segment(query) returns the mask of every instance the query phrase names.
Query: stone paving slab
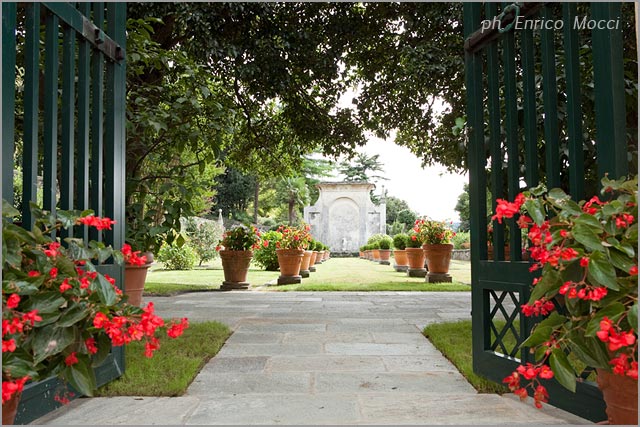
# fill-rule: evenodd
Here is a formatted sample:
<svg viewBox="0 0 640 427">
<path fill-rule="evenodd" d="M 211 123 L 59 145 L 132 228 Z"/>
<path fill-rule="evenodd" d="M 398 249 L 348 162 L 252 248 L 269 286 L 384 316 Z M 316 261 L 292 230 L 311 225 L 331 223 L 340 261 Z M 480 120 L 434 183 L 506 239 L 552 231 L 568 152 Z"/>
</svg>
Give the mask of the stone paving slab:
<svg viewBox="0 0 640 427">
<path fill-rule="evenodd" d="M 425 324 L 470 318 L 470 294 L 462 292 L 300 293 L 276 293 L 235 291 L 185 294 L 167 298 L 153 298 L 158 314 L 167 317 L 189 317 L 191 321 L 216 320 L 228 325 L 235 331 L 218 354 L 202 369 L 184 396 L 173 398 L 139 398 L 129 397 L 80 399 L 34 422 L 42 424 L 225 425 L 287 424 L 291 425 L 426 424 L 591 424 L 585 420 L 549 406 L 541 411 L 508 395 L 477 394 L 457 370 L 420 334 Z"/>
</svg>

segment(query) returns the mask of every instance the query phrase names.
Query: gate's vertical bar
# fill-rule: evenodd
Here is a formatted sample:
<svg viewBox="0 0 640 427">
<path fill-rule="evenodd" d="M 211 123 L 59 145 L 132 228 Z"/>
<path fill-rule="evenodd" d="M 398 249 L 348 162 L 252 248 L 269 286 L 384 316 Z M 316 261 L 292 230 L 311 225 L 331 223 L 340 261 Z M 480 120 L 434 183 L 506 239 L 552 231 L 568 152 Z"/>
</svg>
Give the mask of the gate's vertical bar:
<svg viewBox="0 0 640 427">
<path fill-rule="evenodd" d="M 38 153 L 39 97 L 39 69 L 40 47 L 40 3 L 26 4 L 25 37 L 25 84 L 24 107 L 23 164 L 23 223 L 29 230 L 33 224 L 33 220 L 29 206 L 29 201 L 37 202 Z"/>
<path fill-rule="evenodd" d="M 484 143 L 482 68 L 481 53 L 465 51 L 465 82 L 467 93 L 468 141 L 468 153 L 470 200 L 470 228 L 476 232 L 471 234 L 472 305 L 472 312 L 475 320 L 472 327 L 473 345 L 473 354 L 483 353 L 486 339 L 484 331 L 488 330 L 487 319 L 484 312 L 483 303 L 484 294 L 479 287 L 478 274 L 481 260 L 487 260 L 486 199 L 486 176 L 485 172 L 486 158 Z M 480 25 L 481 5 L 477 3 L 465 3 L 463 7 L 464 13 L 464 37 L 467 38 Z M 473 357 L 474 370 L 478 368 L 476 364 L 477 358 Z"/>
<path fill-rule="evenodd" d="M 538 155 L 537 116 L 536 112 L 535 59 L 533 33 L 533 29 L 524 29 L 521 36 L 522 50 L 523 100 L 524 126 L 525 162 L 525 179 L 528 187 L 533 187 L 537 186 L 539 182 L 538 163 Z"/>
<path fill-rule="evenodd" d="M 124 242 L 124 184 L 125 178 L 124 174 L 125 162 L 125 125 L 123 112 L 125 108 L 125 63 L 124 59 L 119 63 L 107 61 L 106 90 L 107 95 L 106 104 L 105 133 L 105 191 L 114 196 L 106 198 L 105 205 L 105 215 L 117 221 L 115 222 L 120 225 L 105 233 L 107 243 L 120 247 Z M 126 11 L 124 3 L 109 3 L 107 7 L 107 25 L 108 33 L 117 44 L 123 59 L 126 40 L 124 24 Z"/>
<path fill-rule="evenodd" d="M 563 19 L 564 23 L 563 32 L 564 40 L 565 62 L 567 123 L 569 167 L 569 188 L 574 200 L 580 200 L 584 198 L 584 159 L 582 125 L 581 97 L 580 88 L 579 36 L 577 28 L 573 25 L 577 12 L 576 5 L 572 3 L 563 3 Z"/>
<path fill-rule="evenodd" d="M 545 160 L 546 182 L 548 188 L 560 187 L 559 135 L 558 118 L 556 68 L 554 42 L 554 29 L 541 29 L 542 70 L 543 82 L 544 124 L 545 146 Z M 545 5 L 542 9 L 542 18 L 547 22 L 553 21 L 553 14 L 550 5 Z"/>
<path fill-rule="evenodd" d="M 3 3 L 2 8 L 2 121 L 2 197 L 8 201 L 8 203 L 13 204 L 13 174 L 14 164 L 13 160 L 14 150 L 15 92 L 16 35 L 16 3 Z"/>
<path fill-rule="evenodd" d="M 84 37 L 80 37 L 78 51 L 78 84 L 77 133 L 76 137 L 77 145 L 76 170 L 76 186 L 75 205 L 77 209 L 84 210 L 89 209 L 89 163 L 90 147 L 89 143 L 90 99 L 90 45 Z M 89 18 L 91 7 L 90 3 L 79 3 L 80 12 L 85 16 Z M 77 233 L 81 234 L 84 239 L 88 241 L 88 226 L 78 227 Z"/>
<path fill-rule="evenodd" d="M 43 173 L 44 189 L 44 209 L 55 211 L 57 194 L 57 171 L 58 119 L 58 71 L 59 63 L 58 44 L 59 18 L 51 12 L 46 12 L 45 44 L 45 70 L 44 117 L 44 127 L 43 131 L 44 143 L 44 169 Z"/>
<path fill-rule="evenodd" d="M 103 133 L 104 67 L 104 54 L 95 48 L 92 53 L 92 89 L 91 148 L 91 167 L 90 171 L 91 177 L 91 207 L 97 216 L 103 216 Z M 93 21 L 95 25 L 102 29 L 104 24 L 104 4 L 100 2 L 93 3 Z M 92 227 L 89 231 L 91 240 L 102 241 L 102 233 Z"/>
<path fill-rule="evenodd" d="M 61 209 L 66 210 L 73 209 L 74 205 L 74 170 L 75 164 L 74 160 L 75 152 L 74 142 L 75 136 L 75 78 L 76 74 L 75 63 L 76 30 L 67 25 L 63 25 L 63 48 L 62 71 L 62 82 L 61 125 L 62 134 L 61 169 L 60 204 Z M 73 228 L 67 230 L 63 230 L 62 235 L 64 237 L 73 235 Z"/>
<path fill-rule="evenodd" d="M 500 120 L 501 118 L 499 92 L 499 77 L 498 73 L 499 63 L 497 48 L 497 44 L 491 43 L 485 47 L 487 60 L 487 90 L 489 118 L 489 138 L 491 161 L 491 179 L 492 207 L 494 212 L 496 207 L 496 198 L 502 197 L 503 181 L 503 173 L 502 169 L 503 163 Z M 494 260 L 504 260 L 504 227 L 496 221 L 493 221 L 493 254 Z M 485 16 L 490 17 L 497 16 L 497 4 L 492 2 L 487 2 L 485 9 Z"/>
<path fill-rule="evenodd" d="M 506 148 L 508 161 L 507 172 L 508 194 L 509 200 L 514 200 L 519 191 L 519 157 L 517 103 L 516 77 L 515 56 L 516 56 L 515 41 L 515 35 L 513 29 L 504 35 L 503 44 L 504 78 L 505 91 L 506 129 Z M 510 254 L 511 260 L 517 261 L 521 259 L 521 239 L 519 230 L 516 224 L 516 220 L 512 218 L 507 221 L 510 231 Z"/>
<path fill-rule="evenodd" d="M 622 34 L 620 29 L 599 29 L 597 27 L 592 30 L 593 46 L 594 80 L 594 90 L 596 121 L 596 137 L 598 173 L 601 179 L 607 172 L 611 178 L 618 178 L 628 173 L 626 132 L 626 117 L 624 83 Z M 592 3 L 592 18 L 599 22 L 620 22 L 621 16 L 621 3 Z"/>
</svg>

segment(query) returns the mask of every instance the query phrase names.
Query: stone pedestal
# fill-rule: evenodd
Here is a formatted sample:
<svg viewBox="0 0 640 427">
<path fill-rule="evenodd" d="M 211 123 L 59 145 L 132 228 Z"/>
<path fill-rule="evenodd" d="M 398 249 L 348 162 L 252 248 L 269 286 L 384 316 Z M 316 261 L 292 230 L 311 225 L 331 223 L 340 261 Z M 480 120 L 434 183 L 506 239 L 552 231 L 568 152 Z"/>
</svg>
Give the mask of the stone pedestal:
<svg viewBox="0 0 640 427">
<path fill-rule="evenodd" d="M 310 269 L 308 270 L 302 270 L 300 271 L 300 275 L 302 278 L 306 278 L 310 276 Z"/>
<path fill-rule="evenodd" d="M 245 290 L 249 288 L 250 283 L 248 282 L 235 282 L 223 281 L 220 290 Z"/>
<path fill-rule="evenodd" d="M 433 273 L 429 272 L 426 277 L 425 281 L 428 283 L 452 283 L 452 277 L 447 273 Z"/>
<path fill-rule="evenodd" d="M 310 272 L 316 272 L 317 270 L 315 266 L 310 266 L 309 269 Z"/>
<path fill-rule="evenodd" d="M 423 278 L 427 275 L 427 270 L 424 268 L 414 269 L 408 268 L 407 273 L 408 277 L 418 277 Z"/>
<path fill-rule="evenodd" d="M 390 265 L 390 261 L 386 260 L 381 260 L 379 263 L 382 265 Z"/>
<path fill-rule="evenodd" d="M 406 265 L 394 265 L 394 267 L 395 271 L 400 272 L 407 272 L 408 270 L 408 266 Z"/>
<path fill-rule="evenodd" d="M 293 276 L 279 276 L 277 282 L 278 285 L 299 284 L 301 283 L 302 276 L 300 275 L 297 275 Z"/>
</svg>

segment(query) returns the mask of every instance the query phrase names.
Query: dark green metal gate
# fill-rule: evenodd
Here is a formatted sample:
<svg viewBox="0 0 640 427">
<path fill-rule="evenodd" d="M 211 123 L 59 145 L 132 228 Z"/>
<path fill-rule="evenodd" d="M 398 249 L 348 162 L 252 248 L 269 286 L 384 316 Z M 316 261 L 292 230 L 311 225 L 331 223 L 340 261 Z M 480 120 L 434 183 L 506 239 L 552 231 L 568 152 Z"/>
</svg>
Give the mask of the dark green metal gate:
<svg viewBox="0 0 640 427">
<path fill-rule="evenodd" d="M 28 201 L 40 201 L 45 209 L 93 209 L 97 214 L 115 219 L 117 223 L 111 232 L 89 236 L 87 230 L 82 228 L 72 231 L 78 236 L 100 240 L 119 249 L 124 241 L 125 85 L 125 29 L 126 7 L 125 3 L 2 3 L 2 197 L 22 208 L 22 223 L 26 228 L 32 224 Z M 28 385 L 23 393 L 16 423 L 26 423 L 50 411 L 58 405 L 53 399 L 60 385 L 55 378 Z M 121 375 L 124 369 L 124 351 L 115 347 L 106 362 L 96 370 L 98 384 L 102 385 Z M 98 267 L 122 284 L 123 270 L 119 265 L 107 264 Z M 22 172 L 22 188 L 14 188 L 19 179 L 13 172 L 20 167 Z"/>
<path fill-rule="evenodd" d="M 469 153 L 472 268 L 472 303 L 474 371 L 499 383 L 521 362 L 533 361 L 527 351 L 518 351 L 512 342 L 520 343 L 527 337 L 533 325 L 530 318 L 520 315 L 519 306 L 528 301 L 532 274 L 527 261 L 523 261 L 522 245 L 525 240 L 513 219 L 502 225 L 488 222 L 497 197 L 512 199 L 523 190 L 544 182 L 548 188 L 562 187 L 577 200 L 596 193 L 600 179 L 606 172 L 611 177 L 618 177 L 628 172 L 628 155 L 634 146 L 637 157 L 637 139 L 628 135 L 623 68 L 623 26 L 629 19 L 621 14 L 621 4 L 593 3 L 589 5 L 529 3 L 519 4 L 497 3 L 466 3 L 464 9 L 468 144 Z M 552 404 L 595 421 L 606 419 L 600 392 L 591 381 L 579 382 L 576 396 L 555 383 L 549 387 Z M 615 28 L 589 29 L 591 20 L 605 22 Z M 488 240 L 495 249 L 489 258 Z M 490 239 L 488 225 L 493 227 Z"/>
</svg>

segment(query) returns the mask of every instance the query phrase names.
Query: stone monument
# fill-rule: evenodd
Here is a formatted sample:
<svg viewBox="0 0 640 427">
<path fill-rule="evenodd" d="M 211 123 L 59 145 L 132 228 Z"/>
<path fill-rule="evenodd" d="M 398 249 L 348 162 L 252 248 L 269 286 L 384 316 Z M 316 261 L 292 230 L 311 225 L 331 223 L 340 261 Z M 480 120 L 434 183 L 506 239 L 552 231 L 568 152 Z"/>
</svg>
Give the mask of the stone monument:
<svg viewBox="0 0 640 427">
<path fill-rule="evenodd" d="M 370 192 L 376 186 L 367 182 L 322 182 L 317 185 L 320 195 L 315 205 L 304 208 L 304 219 L 311 227 L 311 232 L 315 239 L 320 241 L 329 246 L 332 253 L 337 254 L 357 253 L 360 246 L 364 245 L 372 234 L 386 233 L 386 204 L 383 199 L 379 205 L 375 205 L 370 199 Z"/>
</svg>

